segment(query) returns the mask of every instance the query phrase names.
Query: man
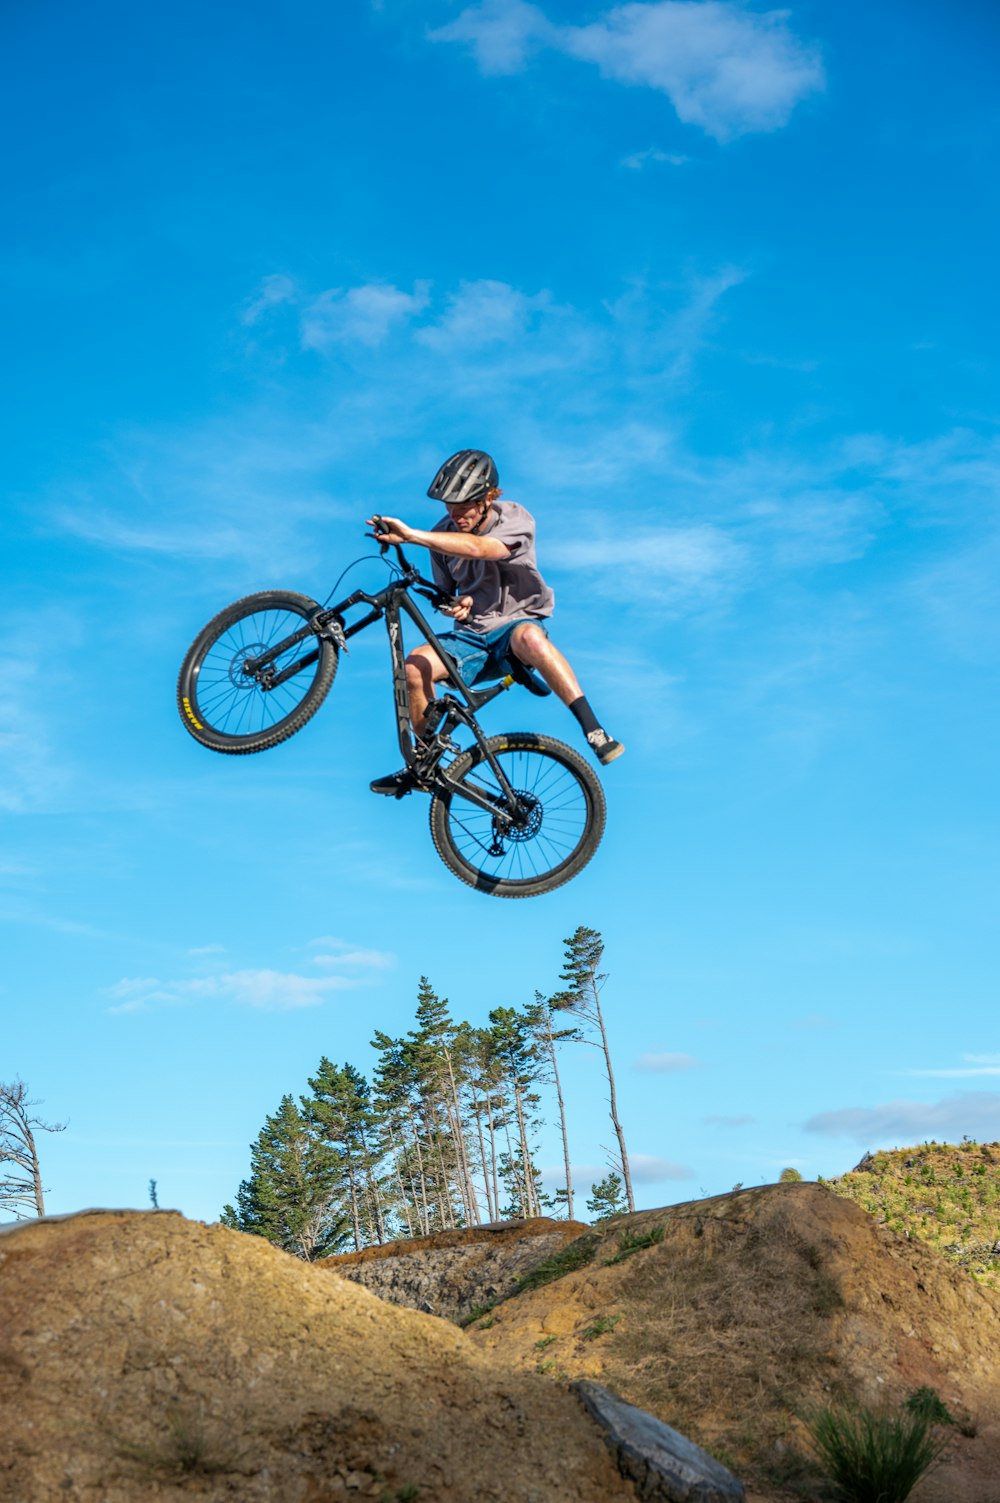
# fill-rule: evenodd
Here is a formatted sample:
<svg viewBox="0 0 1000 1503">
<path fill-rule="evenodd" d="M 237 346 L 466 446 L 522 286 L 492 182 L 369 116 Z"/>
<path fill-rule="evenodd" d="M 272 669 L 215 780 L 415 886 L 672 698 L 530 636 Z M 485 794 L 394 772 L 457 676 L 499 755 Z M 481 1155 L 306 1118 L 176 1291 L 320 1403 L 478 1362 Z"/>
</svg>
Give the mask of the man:
<svg viewBox="0 0 1000 1503">
<path fill-rule="evenodd" d="M 444 462 L 426 494 L 444 504 L 448 514 L 429 531 L 412 527 L 395 517 L 381 517 L 382 530 L 375 532 L 380 543 L 418 545 L 430 550 L 434 580 L 442 592 L 458 597 L 457 603 L 440 609 L 459 624 L 458 630 L 439 637 L 455 660 L 464 683 L 505 676 L 511 656 L 537 672 L 574 714 L 598 760 L 605 765 L 621 755 L 625 748 L 604 730 L 587 701 L 567 660 L 549 640 L 544 622 L 552 612 L 555 597 L 538 570 L 535 553 L 535 523 L 530 513 L 515 503 L 500 501 L 497 469 L 491 457 L 482 451 L 463 449 Z M 436 683 L 448 677 L 444 664 L 430 644 L 424 643 L 407 655 L 406 672 L 411 722 L 418 743 Z M 399 797 L 413 788 L 412 774 L 406 770 L 371 782 L 371 791 Z"/>
</svg>

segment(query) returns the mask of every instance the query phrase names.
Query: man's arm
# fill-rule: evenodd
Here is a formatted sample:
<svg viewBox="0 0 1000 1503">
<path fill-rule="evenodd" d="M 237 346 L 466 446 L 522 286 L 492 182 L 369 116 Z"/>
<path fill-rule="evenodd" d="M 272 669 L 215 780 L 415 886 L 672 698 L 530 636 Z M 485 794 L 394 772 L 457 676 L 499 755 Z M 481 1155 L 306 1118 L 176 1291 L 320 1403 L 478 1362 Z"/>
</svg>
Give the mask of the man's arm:
<svg viewBox="0 0 1000 1503">
<path fill-rule="evenodd" d="M 491 559 L 496 560 L 510 558 L 510 550 L 502 541 L 488 536 L 482 537 L 467 533 L 427 531 L 411 527 L 398 518 L 382 516 L 383 529 L 375 534 L 380 543 L 399 544 L 408 543 L 422 546 L 434 552 L 457 557 Z M 374 527 L 376 519 L 370 518 L 367 524 Z"/>
</svg>

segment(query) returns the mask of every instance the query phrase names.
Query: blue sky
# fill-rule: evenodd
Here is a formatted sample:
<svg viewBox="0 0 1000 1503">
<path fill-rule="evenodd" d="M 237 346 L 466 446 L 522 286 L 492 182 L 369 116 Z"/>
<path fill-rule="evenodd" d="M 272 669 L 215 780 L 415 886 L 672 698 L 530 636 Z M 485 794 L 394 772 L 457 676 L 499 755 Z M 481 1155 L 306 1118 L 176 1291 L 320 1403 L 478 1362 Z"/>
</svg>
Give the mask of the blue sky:
<svg viewBox="0 0 1000 1503">
<path fill-rule="evenodd" d="M 1000 1135 L 996 847 L 998 476 L 995 14 L 986 3 L 758 6 L 679 0 L 609 6 L 432 0 L 76 6 L 48 1 L 4 7 L 0 103 L 13 151 L 4 164 L 5 580 L 2 619 L 2 1080 L 21 1075 L 67 1132 L 42 1142 L 49 1209 L 144 1204 L 153 1177 L 162 1203 L 211 1220 L 248 1169 L 248 1144 L 285 1092 L 302 1092 L 322 1053 L 370 1071 L 372 1029 L 407 1030 L 421 973 L 470 1021 L 556 988 L 564 937 L 582 923 L 602 930 L 619 1104 L 644 1206 L 773 1179 L 786 1164 L 829 1176 L 878 1145 Z M 214 757 L 183 734 L 173 704 L 175 673 L 190 639 L 223 604 L 254 589 L 282 585 L 324 599 L 342 568 L 366 551 L 362 521 L 376 509 L 430 524 L 425 490 L 441 458 L 467 444 L 495 453 L 506 495 L 536 512 L 541 563 L 558 596 L 553 632 L 627 756 L 604 771 L 609 831 L 591 867 L 558 893 L 522 903 L 491 901 L 459 885 L 432 853 L 424 804 L 372 798 L 367 780 L 397 766 L 382 633 L 358 639 L 317 719 L 288 744 L 255 758 Z M 573 1149 L 580 1179 L 600 1178 L 609 1133 L 593 1050 L 569 1062 Z M 485 712 L 491 727 L 578 735 L 561 705 L 508 695 Z M 371 559 L 350 577 L 378 587 L 383 566 Z"/>
</svg>

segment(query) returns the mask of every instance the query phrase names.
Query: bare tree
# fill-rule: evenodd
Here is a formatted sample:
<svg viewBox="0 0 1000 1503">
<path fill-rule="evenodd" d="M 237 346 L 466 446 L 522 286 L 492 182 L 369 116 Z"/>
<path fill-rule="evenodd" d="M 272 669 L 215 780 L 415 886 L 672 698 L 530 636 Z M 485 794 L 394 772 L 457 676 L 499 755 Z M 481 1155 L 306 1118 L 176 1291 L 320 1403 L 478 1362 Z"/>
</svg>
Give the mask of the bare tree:
<svg viewBox="0 0 1000 1503">
<path fill-rule="evenodd" d="M 41 1103 L 28 1099 L 28 1087 L 19 1078 L 8 1084 L 0 1082 L 0 1210 L 11 1210 L 17 1219 L 29 1219 L 31 1215 L 40 1217 L 45 1214 L 43 1193 L 37 1149 L 33 1129 L 55 1132 L 64 1131 L 66 1124 L 49 1124 L 31 1114 L 31 1109 Z"/>
</svg>

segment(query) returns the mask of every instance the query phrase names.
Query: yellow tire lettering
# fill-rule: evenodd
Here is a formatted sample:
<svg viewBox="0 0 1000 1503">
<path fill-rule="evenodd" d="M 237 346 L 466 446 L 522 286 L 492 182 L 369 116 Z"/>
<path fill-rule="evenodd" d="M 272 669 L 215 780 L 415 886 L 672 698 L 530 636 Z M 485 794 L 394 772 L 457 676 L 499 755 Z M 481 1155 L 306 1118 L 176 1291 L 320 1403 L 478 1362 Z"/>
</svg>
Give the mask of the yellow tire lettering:
<svg viewBox="0 0 1000 1503">
<path fill-rule="evenodd" d="M 189 721 L 198 729 L 204 728 L 201 723 L 196 717 L 192 709 L 189 698 L 185 696 L 182 701 L 185 714 Z"/>
</svg>

